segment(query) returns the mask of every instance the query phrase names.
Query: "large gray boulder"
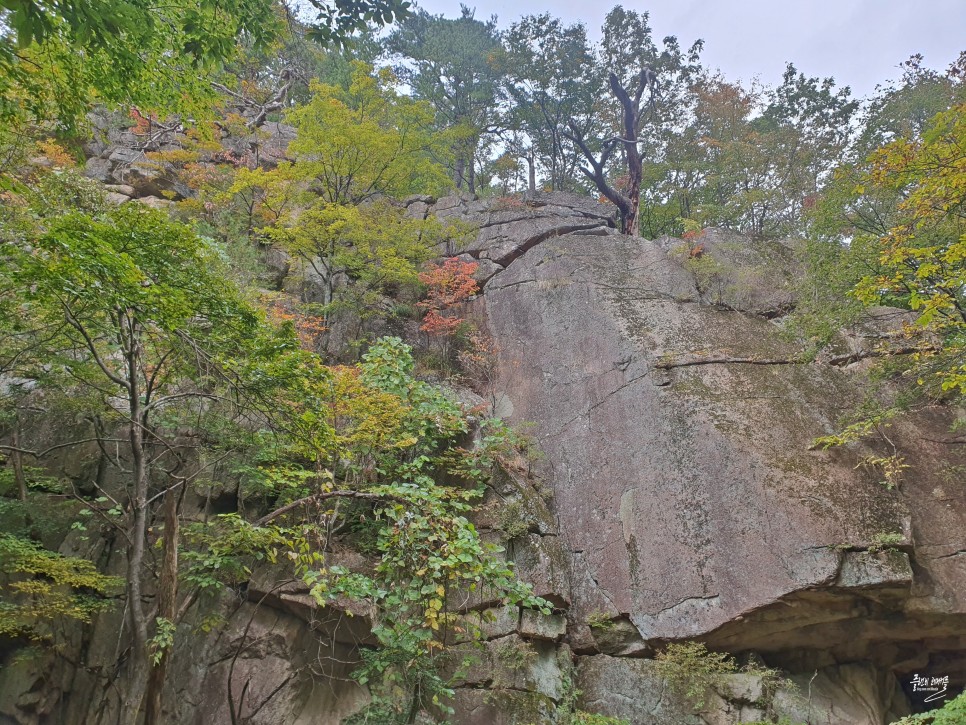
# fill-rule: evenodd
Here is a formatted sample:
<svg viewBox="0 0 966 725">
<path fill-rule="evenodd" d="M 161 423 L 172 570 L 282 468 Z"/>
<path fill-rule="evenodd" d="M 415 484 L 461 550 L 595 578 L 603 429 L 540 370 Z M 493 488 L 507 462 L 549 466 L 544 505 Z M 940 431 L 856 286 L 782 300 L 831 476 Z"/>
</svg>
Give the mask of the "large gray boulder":
<svg viewBox="0 0 966 725">
<path fill-rule="evenodd" d="M 571 561 L 572 638 L 589 619 L 633 624 L 618 645 L 644 655 L 670 640 L 696 638 L 732 652 L 754 651 L 797 672 L 842 661 L 862 663 L 903 682 L 919 668 L 947 668 L 954 679 L 966 678 L 966 668 L 949 664 L 966 633 L 966 516 L 950 478 L 964 456 L 939 444 L 954 414 L 940 409 L 897 423 L 885 438 L 830 451 L 812 450 L 813 439 L 831 433 L 866 394 L 862 372 L 825 361 L 807 362 L 777 321 L 793 306 L 797 258 L 793 243 L 760 243 L 721 233 L 710 234 L 703 255 L 719 261 L 717 287 L 709 292 L 673 240 L 650 241 L 613 234 L 592 238 L 580 230 L 548 236 L 499 258 L 505 267 L 487 282 L 479 308 L 500 351 L 495 394 L 498 411 L 516 422 L 529 422 L 545 455 L 541 470 L 551 492 L 561 541 Z M 894 454 L 893 443 L 908 466 L 900 487 L 889 490 L 869 459 Z M 500 230 L 507 239 L 532 239 L 532 222 L 520 219 Z M 470 249 L 494 255 L 486 228 Z M 574 650 L 590 652 L 595 646 L 585 631 Z"/>
</svg>

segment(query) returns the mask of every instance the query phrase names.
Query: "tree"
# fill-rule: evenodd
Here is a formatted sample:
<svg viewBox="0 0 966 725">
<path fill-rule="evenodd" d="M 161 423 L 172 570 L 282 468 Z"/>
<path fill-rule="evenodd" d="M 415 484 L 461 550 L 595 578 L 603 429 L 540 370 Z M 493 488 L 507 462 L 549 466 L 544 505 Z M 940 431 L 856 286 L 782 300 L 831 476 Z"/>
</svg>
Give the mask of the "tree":
<svg viewBox="0 0 966 725">
<path fill-rule="evenodd" d="M 269 44 L 258 44 L 246 36 L 240 39 L 238 51 L 227 66 L 215 75 L 211 86 L 222 95 L 223 115 L 235 113 L 245 118 L 248 129 L 255 130 L 272 120 L 279 119 L 285 110 L 309 102 L 312 94 L 310 87 L 312 81 L 339 86 L 348 91 L 352 78 L 354 60 L 373 65 L 382 51 L 374 25 L 360 29 L 342 42 L 322 45 L 310 39 L 310 28 L 292 19 L 287 30 Z"/>
<path fill-rule="evenodd" d="M 919 55 L 903 64 L 904 71 L 900 80 L 881 87 L 858 116 L 854 137 L 818 196 L 816 205 L 806 214 L 806 227 L 810 240 L 807 262 L 814 270 L 804 278 L 807 290 L 796 314 L 804 330 L 820 345 L 827 343 L 834 332 L 855 320 L 862 310 L 862 304 L 851 292 L 864 277 L 875 275 L 880 268 L 881 240 L 889 237 L 892 229 L 903 224 L 903 205 L 907 189 L 901 184 L 881 183 L 870 180 L 871 157 L 892 142 L 902 140 L 917 147 L 935 114 L 951 109 L 965 99 L 966 55 L 962 56 L 942 74 L 924 67 Z"/>
<path fill-rule="evenodd" d="M 590 168 L 581 165 L 580 171 L 594 183 L 600 192 L 617 207 L 620 215 L 622 233 L 639 237 L 640 227 L 638 218 L 643 164 L 639 149 L 640 137 L 644 119 L 644 112 L 654 108 L 654 88 L 656 76 L 651 68 L 643 68 L 640 73 L 635 84 L 630 90 L 624 88 L 614 72 L 609 75 L 611 91 L 622 107 L 622 123 L 621 134 L 605 140 L 597 159 L 576 123 L 571 122 L 569 138 L 578 146 Z M 606 174 L 614 152 L 619 149 L 623 151 L 627 172 L 626 178 L 620 186 L 611 183 Z M 649 94 L 647 106 L 642 106 L 646 90 Z"/>
<path fill-rule="evenodd" d="M 960 396 L 966 395 L 966 104 L 960 104 L 934 117 L 918 140 L 900 139 L 887 144 L 871 156 L 863 181 L 871 187 L 883 187 L 898 194 L 895 218 L 887 232 L 877 237 L 878 269 L 860 279 L 852 293 L 865 304 L 888 304 L 905 307 L 917 313 L 916 330 L 909 331 L 919 350 L 912 359 L 918 382 L 932 392 L 949 391 Z M 860 194 L 865 192 L 864 185 L 855 190 Z"/>
<path fill-rule="evenodd" d="M 67 371 L 77 387 L 99 400 L 97 413 L 121 426 L 130 462 L 129 479 L 118 508 L 126 540 L 126 613 L 131 646 L 123 704 L 133 721 L 144 702 L 146 723 L 158 722 L 165 667 L 171 653 L 166 645 L 177 607 L 178 506 L 191 475 L 184 470 L 189 450 L 166 426 L 177 428 L 175 412 L 185 409 L 197 415 L 201 400 L 220 400 L 219 385 L 224 382 L 218 361 L 245 348 L 257 327 L 257 316 L 220 274 L 217 253 L 186 227 L 169 222 L 162 214 L 128 204 L 97 217 L 76 212 L 47 220 L 38 237 L 25 239 L 20 252 L 13 255 L 11 280 L 22 290 L 20 313 L 45 328 L 56 324 L 61 335 L 45 343 L 46 364 Z M 146 555 L 150 527 L 159 499 L 164 507 L 163 554 L 156 607 L 145 606 L 144 585 L 148 575 Z M 158 475 L 167 481 L 159 491 L 156 485 Z M 156 652 L 152 669 L 152 641 Z"/>
<path fill-rule="evenodd" d="M 503 37 L 504 50 L 498 66 L 504 75 L 504 88 L 511 102 L 507 126 L 525 133 L 529 149 L 524 153 L 530 165 L 531 191 L 536 185 L 534 164 L 539 163 L 551 190 L 577 190 L 580 185 L 580 176 L 577 171 L 581 155 L 567 135 L 568 122 L 575 123 L 583 136 L 588 136 L 595 120 L 593 110 L 597 100 L 595 90 L 599 83 L 595 76 L 596 68 L 584 25 L 565 26 L 560 20 L 545 13 L 537 16 L 526 16 L 512 25 Z"/>
<path fill-rule="evenodd" d="M 601 104 L 599 109 L 600 133 L 589 136 L 574 124 L 570 125 L 570 136 L 580 149 L 588 166 L 581 170 L 597 187 L 603 195 L 617 205 L 622 218 L 622 228 L 627 234 L 640 235 L 639 215 L 642 191 L 647 195 L 651 190 L 641 188 L 645 178 L 653 178 L 650 166 L 664 162 L 671 139 L 678 133 L 689 108 L 688 91 L 691 81 L 700 70 L 699 57 L 703 42 L 697 41 L 685 52 L 673 36 L 666 37 L 661 48 L 654 42 L 647 13 L 639 13 L 617 6 L 606 15 L 597 61 L 600 79 L 607 78 L 612 99 Z"/>
<path fill-rule="evenodd" d="M 418 265 L 427 259 L 433 246 L 446 234 L 439 222 L 410 219 L 386 200 L 441 187 L 446 183 L 444 170 L 435 160 L 448 143 L 435 137 L 431 130 L 433 111 L 426 103 L 399 94 L 390 86 L 394 79 L 388 69 L 373 75 L 371 67 L 356 61 L 349 88 L 313 84 L 313 101 L 289 114 L 299 133 L 288 149 L 296 158 L 292 165 L 283 164 L 271 172 L 241 171 L 230 191 L 272 225 L 263 227 L 259 233 L 274 240 L 314 272 L 322 288 L 321 300 L 325 325 L 329 327 L 330 315 L 338 309 L 350 312 L 360 325 L 379 312 L 379 299 L 388 292 L 416 284 Z"/>
<path fill-rule="evenodd" d="M 656 102 L 648 115 L 646 132 L 640 137 L 639 154 L 643 161 L 641 202 L 644 212 L 650 214 L 654 207 L 666 201 L 665 191 L 654 183 L 658 178 L 677 171 L 673 166 L 672 150 L 692 111 L 694 97 L 690 87 L 701 72 L 700 55 L 704 42 L 698 39 L 686 50 L 682 49 L 677 37 L 666 36 L 659 45 L 654 38 L 647 13 L 639 13 L 617 6 L 605 17 L 598 57 L 602 78 L 611 72 L 615 72 L 624 88 L 634 87 L 636 77 L 643 68 L 650 67 L 657 75 Z M 616 98 L 605 102 L 601 110 L 605 137 L 621 133 L 623 110 Z"/>
<path fill-rule="evenodd" d="M 817 237 L 809 249 L 806 305 L 797 314 L 803 329 L 825 344 L 840 321 L 854 321 L 863 307 L 884 305 L 910 311 L 915 319 L 880 335 L 871 354 L 888 362 L 883 366 L 894 389 L 893 403 L 855 411 L 855 420 L 838 433 L 818 439 L 815 444 L 826 446 L 844 445 L 881 430 L 888 420 L 915 407 L 961 401 L 966 393 L 966 148 L 966 106 L 959 104 L 935 116 L 918 137 L 896 139 L 877 150 L 861 165 L 845 164 L 845 170 L 817 207 L 812 231 Z M 888 485 L 892 485 L 905 465 L 898 453 L 873 462 L 883 467 Z M 961 444 L 964 437 L 953 435 L 938 443 Z M 833 323 L 814 323 L 830 317 Z"/>
<path fill-rule="evenodd" d="M 833 166 L 845 151 L 856 103 L 850 99 L 848 89 L 835 90 L 833 79 L 807 78 L 788 65 L 783 84 L 776 89 L 744 88 L 717 75 L 702 74 L 692 82 L 693 105 L 689 120 L 675 140 L 671 141 L 654 189 L 656 198 L 664 198 L 664 218 L 690 218 L 704 225 L 722 226 L 758 236 L 776 236 L 803 232 L 805 207 L 814 203 Z"/>
<path fill-rule="evenodd" d="M 387 69 L 374 75 L 370 66 L 356 62 L 349 89 L 316 83 L 312 86 L 313 98 L 308 104 L 291 112 L 288 119 L 298 128 L 298 137 L 289 145 L 289 151 L 295 158 L 295 173 L 308 183 L 323 201 L 330 204 L 358 204 L 380 196 L 400 197 L 412 193 L 438 189 L 444 179 L 440 167 L 434 160 L 442 143 L 431 134 L 432 111 L 427 104 L 399 94 L 391 88 L 394 78 Z"/>
<path fill-rule="evenodd" d="M 499 78 L 496 63 L 501 47 L 495 17 L 486 22 L 475 19 L 473 10 L 461 5 L 461 16 L 455 19 L 431 15 L 421 10 L 408 18 L 387 38 L 387 48 L 402 60 L 396 70 L 400 78 L 411 86 L 414 96 L 431 104 L 435 111 L 437 127 L 452 132 L 453 180 L 458 190 L 465 188 L 475 194 L 475 163 L 483 137 L 497 130 L 498 125 L 496 107 Z"/>
<path fill-rule="evenodd" d="M 902 73 L 899 79 L 877 86 L 876 93 L 862 113 L 860 131 L 851 151 L 849 161 L 860 162 L 878 148 L 898 138 L 916 138 L 923 132 L 930 121 L 936 114 L 966 100 L 966 86 L 963 82 L 966 75 L 966 51 L 943 73 L 925 66 L 923 55 L 915 55 L 901 63 Z"/>
<path fill-rule="evenodd" d="M 281 34 L 290 9 L 279 0 L 215 0 L 203 3 L 186 0 L 173 0 L 160 6 L 147 0 L 66 0 L 4 0 L 0 50 L 0 119 L 17 125 L 53 120 L 71 127 L 80 122 L 90 103 L 95 101 L 116 106 L 134 104 L 146 111 L 187 112 L 202 117 L 213 98 L 207 72 L 234 55 L 239 38 L 262 48 Z M 309 4 L 309 36 L 328 45 L 337 45 L 372 22 L 386 24 L 406 15 L 410 4 L 404 0 L 310 0 Z"/>
<path fill-rule="evenodd" d="M 428 287 L 427 299 L 418 305 L 426 310 L 421 330 L 435 336 L 451 336 L 464 320 L 458 316 L 446 313 L 463 304 L 479 291 L 478 285 L 472 276 L 478 269 L 478 263 L 461 261 L 457 258 L 448 258 L 442 265 L 432 264 L 427 271 L 420 273 L 419 280 Z"/>
<path fill-rule="evenodd" d="M 17 322 L 3 318 L 2 371 L 28 381 L 47 405 L 58 387 L 65 388 L 75 410 L 99 422 L 90 435 L 124 476 L 118 489 L 94 479 L 89 493 L 72 492 L 78 503 L 127 542 L 123 630 L 130 643 L 123 668 L 122 716 L 130 721 L 158 722 L 166 669 L 170 668 L 178 622 L 202 593 L 247 581 L 253 560 L 289 563 L 321 605 L 365 602 L 377 613 L 373 630 L 380 644 L 356 675 L 378 692 L 396 693 L 389 707 L 404 714 L 425 709 L 453 692 L 441 671 L 450 631 L 463 625 L 446 603 L 454 591 L 480 586 L 508 603 L 547 609 L 483 541 L 467 517 L 495 459 L 492 435 L 478 451 L 462 450 L 469 424 L 458 404 L 437 388 L 414 378 L 411 351 L 397 339 L 380 340 L 369 349 L 362 365 L 330 367 L 297 344 L 292 324 L 270 329 L 224 277 L 219 250 L 186 227 L 133 203 L 104 211 L 95 197 L 88 212 L 62 213 L 57 200 L 92 185 L 79 180 L 60 196 L 46 194 L 52 217 L 39 206 L 9 205 L 0 217 L 4 245 L 0 276 L 0 303 Z M 87 620 L 116 582 L 84 561 L 60 557 L 16 536 L 0 538 L 5 576 L 0 622 L 3 633 L 42 633 L 48 619 Z M 250 513 L 184 521 L 180 503 L 187 487 L 204 476 L 209 463 L 232 455 L 246 471 L 239 493 Z M 359 573 L 332 566 L 327 556 L 336 537 L 351 536 L 361 520 L 372 539 L 373 567 Z M 404 261 L 390 256 L 366 257 L 370 239 L 361 230 L 347 258 L 360 258 L 355 275 L 406 274 Z M 339 208 L 384 218 L 387 209 L 371 205 Z M 159 562 L 150 556 L 148 543 L 157 536 L 161 543 Z M 22 453 L 42 460 L 47 452 L 23 448 Z M 59 184 L 70 174 L 49 174 Z M 31 596 L 32 607 L 17 599 Z"/>
<path fill-rule="evenodd" d="M 323 284 L 322 304 L 326 306 L 326 322 L 336 304 L 350 306 L 359 313 L 372 312 L 378 297 L 393 289 L 417 283 L 418 266 L 431 256 L 434 243 L 442 241 L 446 230 L 435 220 L 418 220 L 406 217 L 400 210 L 383 201 L 362 206 L 352 206 L 321 202 L 298 212 L 289 225 L 265 229 L 265 233 L 314 271 Z M 339 285 L 340 277 L 345 284 Z"/>
<path fill-rule="evenodd" d="M 847 87 L 837 89 L 833 78 L 808 78 L 789 63 L 786 68 L 782 84 L 769 93 L 768 103 L 760 117 L 750 122 L 750 126 L 758 136 L 762 150 L 772 160 L 772 167 L 763 175 L 759 186 L 766 201 L 751 210 L 750 230 L 757 235 L 771 234 L 776 235 L 800 232 L 806 206 L 815 201 L 820 191 L 831 178 L 831 170 L 846 152 L 852 131 L 852 120 L 859 106 Z"/>
</svg>

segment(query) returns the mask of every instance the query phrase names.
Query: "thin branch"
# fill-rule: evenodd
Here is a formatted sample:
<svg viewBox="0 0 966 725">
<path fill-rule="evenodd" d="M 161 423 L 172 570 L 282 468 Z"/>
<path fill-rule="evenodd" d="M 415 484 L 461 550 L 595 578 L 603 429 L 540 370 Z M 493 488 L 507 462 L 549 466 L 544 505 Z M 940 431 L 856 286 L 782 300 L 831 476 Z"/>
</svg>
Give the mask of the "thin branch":
<svg viewBox="0 0 966 725">
<path fill-rule="evenodd" d="M 152 497 L 147 500 L 147 506 L 162 497 L 169 491 L 185 485 L 193 480 L 208 469 L 215 466 L 229 456 L 231 452 L 224 454 L 216 459 L 207 463 L 189 476 L 182 477 L 178 477 L 178 482 L 163 489 Z"/>
<path fill-rule="evenodd" d="M 664 361 L 655 363 L 655 369 L 669 369 L 704 365 L 719 364 L 778 365 L 804 364 L 809 361 L 799 358 L 781 358 L 777 359 L 721 356 L 716 357 L 686 358 L 674 361 Z"/>
<path fill-rule="evenodd" d="M 832 357 L 825 361 L 828 364 L 836 366 L 845 366 L 864 359 L 882 357 L 887 357 L 928 352 L 937 352 L 937 348 L 928 344 L 927 346 L 910 346 L 888 350 L 875 350 L 861 351 Z"/>
<path fill-rule="evenodd" d="M 62 301 L 62 305 L 68 322 L 72 327 L 80 333 L 84 340 L 86 346 L 91 353 L 95 362 L 109 379 L 120 387 L 125 390 L 129 390 L 131 385 L 130 381 L 125 380 L 114 373 L 106 366 L 97 350 L 93 340 L 83 326 L 74 316 L 68 305 Z"/>
<path fill-rule="evenodd" d="M 127 541 L 129 545 L 132 545 L 132 541 L 128 532 L 128 527 L 111 519 L 106 512 L 99 507 L 92 505 L 91 502 L 81 496 L 76 490 L 75 484 L 71 481 L 72 497 L 86 507 L 90 511 L 100 517 L 107 524 L 122 535 Z M 120 506 L 116 500 L 106 494 L 100 487 L 95 484 L 96 488 L 118 506 Z"/>
<path fill-rule="evenodd" d="M 686 357 L 679 360 L 666 360 L 655 363 L 655 369 L 667 369 L 705 365 L 718 364 L 781 365 L 789 365 L 808 364 L 814 362 L 839 367 L 843 367 L 863 359 L 904 355 L 926 352 L 935 352 L 936 348 L 929 346 L 922 347 L 906 347 L 889 350 L 876 350 L 860 351 L 832 357 L 825 360 L 814 361 L 803 357 L 789 358 L 764 358 L 723 356 L 711 357 Z"/>
<path fill-rule="evenodd" d="M 930 442 L 948 445 L 966 445 L 966 436 L 943 439 L 939 439 L 929 438 L 924 436 L 923 439 Z"/>
<path fill-rule="evenodd" d="M 40 450 L 26 449 L 8 445 L 0 445 L 0 450 L 15 452 L 32 456 L 39 459 L 44 457 L 52 451 L 76 445 L 92 442 L 111 442 L 124 443 L 129 442 L 125 439 L 91 437 L 52 446 L 48 448 Z"/>
<path fill-rule="evenodd" d="M 146 414 L 157 408 L 179 399 L 192 398 L 203 398 L 211 400 L 219 400 L 224 399 L 220 396 L 208 393 L 196 392 L 187 392 L 168 395 L 157 399 L 148 405 L 144 407 L 143 412 Z"/>
<path fill-rule="evenodd" d="M 404 498 L 389 495 L 351 490 L 336 490 L 334 491 L 317 493 L 292 502 L 266 515 L 254 522 L 255 527 L 263 526 L 274 519 L 287 513 L 301 506 L 325 500 L 331 498 L 350 498 L 362 500 L 381 501 L 394 501 L 405 504 L 412 503 Z"/>
</svg>

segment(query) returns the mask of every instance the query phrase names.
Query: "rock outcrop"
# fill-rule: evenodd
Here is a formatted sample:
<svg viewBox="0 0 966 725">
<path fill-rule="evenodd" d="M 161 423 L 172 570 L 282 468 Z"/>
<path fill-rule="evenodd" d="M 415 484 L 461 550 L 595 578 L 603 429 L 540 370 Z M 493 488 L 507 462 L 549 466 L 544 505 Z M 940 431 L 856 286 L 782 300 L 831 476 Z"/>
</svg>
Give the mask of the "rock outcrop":
<svg viewBox="0 0 966 725">
<path fill-rule="evenodd" d="M 93 135 L 84 147 L 87 157 L 83 174 L 105 185 L 108 201 L 117 205 L 133 199 L 153 208 L 167 207 L 174 200 L 188 198 L 195 194 L 178 172 L 188 161 L 202 165 L 237 161 L 269 168 L 284 160 L 288 145 L 295 135 L 295 129 L 287 124 L 276 122 L 266 123 L 260 128 L 237 136 L 226 131 L 215 148 L 188 134 L 185 127 L 176 118 L 164 123 L 153 122 L 142 128 L 136 127 L 131 119 L 120 114 L 100 111 L 89 115 Z"/>
<path fill-rule="evenodd" d="M 813 439 L 830 433 L 865 396 L 863 368 L 846 355 L 807 363 L 782 329 L 782 317 L 794 307 L 795 283 L 802 273 L 795 241 L 766 242 L 708 229 L 696 243 L 666 238 L 654 241 L 620 236 L 608 221 L 608 207 L 565 195 L 525 195 L 511 211 L 464 199 L 448 200 L 426 210 L 478 224 L 482 230 L 473 244 L 445 251 L 492 262 L 476 312 L 483 317 L 498 351 L 498 374 L 491 391 L 498 413 L 518 423 L 529 422 L 545 458 L 540 467 L 570 571 L 559 595 L 570 602 L 567 642 L 578 655 L 647 657 L 668 641 L 695 638 L 732 653 L 754 652 L 794 673 L 817 673 L 841 714 L 836 722 L 883 722 L 889 712 L 901 712 L 892 695 L 918 671 L 942 672 L 962 683 L 966 670 L 954 661 L 966 644 L 966 540 L 964 493 L 954 482 L 964 458 L 940 443 L 956 411 L 938 411 L 903 421 L 883 439 L 847 450 L 810 450 Z M 890 490 L 868 461 L 898 451 L 909 466 L 900 485 Z M 861 715 L 839 702 L 860 677 L 876 694 Z M 901 312 L 875 309 L 864 326 L 878 329 L 901 322 Z M 649 723 L 626 699 L 612 713 Z M 842 347 L 857 353 L 855 333 L 843 336 Z M 588 692 L 601 689 L 584 673 L 581 686 Z M 848 686 L 835 673 L 856 666 Z"/>
</svg>

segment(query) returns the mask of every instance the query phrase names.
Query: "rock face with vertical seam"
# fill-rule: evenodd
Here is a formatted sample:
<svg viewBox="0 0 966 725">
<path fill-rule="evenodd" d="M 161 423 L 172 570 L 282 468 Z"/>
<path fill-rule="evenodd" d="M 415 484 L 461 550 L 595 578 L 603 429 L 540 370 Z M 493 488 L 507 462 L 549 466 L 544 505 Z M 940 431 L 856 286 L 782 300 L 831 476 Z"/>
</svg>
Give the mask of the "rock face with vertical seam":
<svg viewBox="0 0 966 725">
<path fill-rule="evenodd" d="M 942 438 L 952 418 L 940 411 L 901 423 L 889 436 L 910 466 L 901 489 L 888 490 L 862 459 L 889 453 L 884 441 L 858 445 L 852 450 L 808 450 L 815 437 L 829 434 L 862 399 L 862 374 L 819 362 L 806 364 L 774 318 L 795 303 L 790 284 L 779 290 L 755 289 L 795 275 L 793 243 L 769 246 L 732 235 L 715 234 L 703 253 L 718 262 L 718 297 L 711 300 L 682 259 L 683 242 L 665 238 L 656 242 L 611 233 L 596 238 L 575 232 L 547 238 L 524 250 L 487 282 L 480 305 L 499 352 L 496 400 L 515 422 L 529 421 L 545 457 L 541 472 L 551 487 L 562 544 L 571 556 L 572 622 L 604 617 L 633 623 L 643 644 L 698 637 L 737 652 L 754 649 L 804 668 L 815 660 L 870 661 L 901 676 L 912 669 L 903 647 L 920 646 L 920 660 L 946 661 L 966 631 L 966 557 L 955 554 L 964 547 L 963 492 L 951 493 L 947 475 L 953 462 L 946 447 L 944 464 L 923 438 Z M 900 550 L 891 559 L 863 554 L 885 536 Z M 746 362 L 699 364 L 703 358 L 738 359 Z M 529 224 L 522 224 L 519 239 L 531 234 Z M 501 232 L 513 239 L 512 225 Z"/>
</svg>

